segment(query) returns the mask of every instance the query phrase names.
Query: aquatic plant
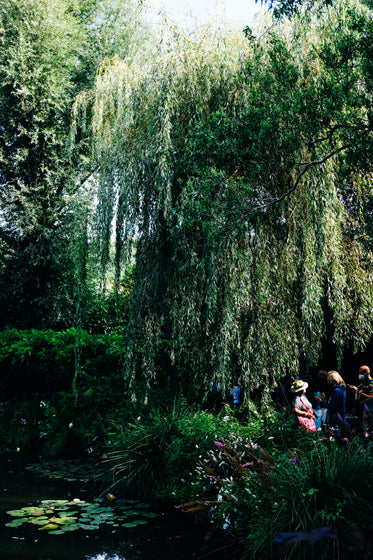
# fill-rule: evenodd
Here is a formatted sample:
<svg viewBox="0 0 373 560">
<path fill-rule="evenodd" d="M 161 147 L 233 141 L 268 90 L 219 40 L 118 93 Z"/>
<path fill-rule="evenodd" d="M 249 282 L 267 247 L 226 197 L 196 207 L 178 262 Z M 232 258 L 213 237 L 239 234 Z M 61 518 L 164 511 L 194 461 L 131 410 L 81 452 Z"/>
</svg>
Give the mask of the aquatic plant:
<svg viewBox="0 0 373 560">
<path fill-rule="evenodd" d="M 114 527 L 132 528 L 146 524 L 150 518 L 158 517 L 156 513 L 148 511 L 148 505 L 134 500 L 116 500 L 114 505 L 105 505 L 104 499 L 98 498 L 91 502 L 89 502 L 76 498 L 72 500 L 63 499 L 57 500 L 42 500 L 38 506 L 26 506 L 17 510 L 11 510 L 6 513 L 16 519 L 5 524 L 8 528 L 17 528 L 27 524 L 35 525 L 41 530 L 54 535 L 59 535 L 67 532 L 81 529 L 85 531 L 97 530 L 103 525 L 110 525 Z"/>
<path fill-rule="evenodd" d="M 99 479 L 102 472 L 96 461 L 94 461 L 87 459 L 77 459 L 73 460 L 65 459 L 56 459 L 48 460 L 44 459 L 40 462 L 28 464 L 25 469 L 34 473 L 35 475 L 47 477 L 53 479 L 62 479 L 69 482 L 82 481 L 82 482 L 91 481 Z"/>
</svg>

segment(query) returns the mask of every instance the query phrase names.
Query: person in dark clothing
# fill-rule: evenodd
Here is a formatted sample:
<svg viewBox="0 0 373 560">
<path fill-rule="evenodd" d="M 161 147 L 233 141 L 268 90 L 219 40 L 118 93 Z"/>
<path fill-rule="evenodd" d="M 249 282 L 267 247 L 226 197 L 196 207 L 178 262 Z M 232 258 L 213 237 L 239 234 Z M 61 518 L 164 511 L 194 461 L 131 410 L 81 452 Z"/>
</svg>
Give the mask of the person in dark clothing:
<svg viewBox="0 0 373 560">
<path fill-rule="evenodd" d="M 322 369 L 318 371 L 317 376 L 316 384 L 317 392 L 320 392 L 323 400 L 328 401 L 332 393 L 333 389 L 332 385 L 327 381 L 329 371 Z"/>
<path fill-rule="evenodd" d="M 327 383 L 328 371 L 322 369 L 318 371 L 315 381 L 314 379 L 313 393 L 313 397 L 311 397 L 311 401 L 315 415 L 315 423 L 318 431 L 321 431 L 326 422 L 327 416 L 327 408 L 323 407 L 321 403 L 323 401 L 328 401 L 331 395 L 333 389 L 331 385 Z"/>
<path fill-rule="evenodd" d="M 340 427 L 341 421 L 346 422 L 346 386 L 344 380 L 337 371 L 328 371 L 327 382 L 334 388 L 328 401 L 328 402 L 319 397 L 315 397 L 315 399 L 320 401 L 321 406 L 327 408 L 329 412 L 329 422 L 332 427 Z"/>
<path fill-rule="evenodd" d="M 373 430 L 373 379 L 372 379 L 369 367 L 364 365 L 359 368 L 358 377 L 360 383 L 357 387 L 351 386 L 355 391 L 357 403 L 357 410 L 364 436 L 367 437 Z"/>
<path fill-rule="evenodd" d="M 293 397 L 290 390 L 291 380 L 290 375 L 289 377 L 282 378 L 271 393 L 272 400 L 276 404 L 281 408 L 284 407 L 291 407 Z"/>
<path fill-rule="evenodd" d="M 215 375 L 210 381 L 208 388 L 206 403 L 206 408 L 211 411 L 219 412 L 223 405 L 223 384 L 218 380 Z"/>
<path fill-rule="evenodd" d="M 358 387 L 359 400 L 363 400 L 372 397 L 373 391 L 373 380 L 371 376 L 370 369 L 368 366 L 361 366 L 359 369 L 359 381 L 362 383 Z"/>
</svg>

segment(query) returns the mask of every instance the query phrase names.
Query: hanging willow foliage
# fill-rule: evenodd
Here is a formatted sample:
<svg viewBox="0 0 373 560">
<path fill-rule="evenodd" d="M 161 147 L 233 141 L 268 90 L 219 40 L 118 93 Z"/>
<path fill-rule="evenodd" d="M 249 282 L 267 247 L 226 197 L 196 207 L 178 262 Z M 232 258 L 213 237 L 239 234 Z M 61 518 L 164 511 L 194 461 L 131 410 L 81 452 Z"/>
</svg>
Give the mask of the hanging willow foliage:
<svg viewBox="0 0 373 560">
<path fill-rule="evenodd" d="M 238 376 L 248 391 L 264 385 L 270 387 L 282 374 L 298 372 L 300 361 L 308 369 L 321 361 L 326 339 L 333 343 L 338 361 L 347 345 L 361 350 L 373 334 L 369 315 L 373 300 L 371 241 L 365 229 L 373 186 L 369 153 L 373 144 L 368 109 L 372 96 L 368 37 L 372 38 L 372 14 L 355 2 L 344 2 L 326 11 L 320 20 L 305 21 L 300 18 L 250 42 L 234 34 L 206 35 L 197 42 L 182 40 L 146 66 L 129 65 L 118 59 L 105 61 L 98 74 L 93 101 L 93 143 L 101 177 L 99 200 L 103 268 L 107 265 L 112 221 L 116 219 L 117 277 L 119 283 L 123 251 L 129 241 L 136 238 L 136 277 L 125 350 L 126 373 L 132 381 L 143 379 L 148 383 L 163 372 L 200 387 L 215 373 L 229 386 Z M 85 98 L 78 99 L 76 116 L 85 110 Z"/>
</svg>

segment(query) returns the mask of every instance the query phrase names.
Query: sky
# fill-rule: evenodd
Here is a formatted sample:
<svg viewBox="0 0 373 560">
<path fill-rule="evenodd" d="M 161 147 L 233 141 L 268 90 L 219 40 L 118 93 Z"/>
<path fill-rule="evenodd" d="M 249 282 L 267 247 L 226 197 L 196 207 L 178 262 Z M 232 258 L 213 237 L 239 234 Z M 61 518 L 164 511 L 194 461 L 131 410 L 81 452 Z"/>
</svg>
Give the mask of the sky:
<svg viewBox="0 0 373 560">
<path fill-rule="evenodd" d="M 187 26 L 190 21 L 190 13 L 201 23 L 208 23 L 212 24 L 220 19 L 228 20 L 234 25 L 242 28 L 253 23 L 254 17 L 258 12 L 266 10 L 261 5 L 260 0 L 256 4 L 254 0 L 146 0 L 149 7 L 149 14 L 151 19 L 159 17 L 158 13 L 163 8 L 174 19 L 183 26 Z"/>
</svg>

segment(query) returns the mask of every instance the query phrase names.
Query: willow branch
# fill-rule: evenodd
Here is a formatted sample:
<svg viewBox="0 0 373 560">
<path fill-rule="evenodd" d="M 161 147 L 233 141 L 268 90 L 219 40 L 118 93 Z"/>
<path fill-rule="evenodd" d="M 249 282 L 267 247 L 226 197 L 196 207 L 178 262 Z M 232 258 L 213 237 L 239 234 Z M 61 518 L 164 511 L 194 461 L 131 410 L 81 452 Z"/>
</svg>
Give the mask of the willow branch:
<svg viewBox="0 0 373 560">
<path fill-rule="evenodd" d="M 267 208 L 281 201 L 287 197 L 293 192 L 295 191 L 298 186 L 300 181 L 303 176 L 308 170 L 310 168 L 316 165 L 320 165 L 324 163 L 333 156 L 347 148 L 347 146 L 343 146 L 336 149 L 329 153 L 319 160 L 314 160 L 310 162 L 299 163 L 296 165 L 304 165 L 304 168 L 298 175 L 293 186 L 286 192 L 279 197 L 266 204 L 259 206 L 254 210 L 262 210 Z"/>
<path fill-rule="evenodd" d="M 86 176 L 82 178 L 80 182 L 75 186 L 71 193 L 72 194 L 76 194 L 81 187 L 99 170 L 100 166 L 101 165 L 97 165 L 93 170 L 89 171 Z"/>
</svg>

